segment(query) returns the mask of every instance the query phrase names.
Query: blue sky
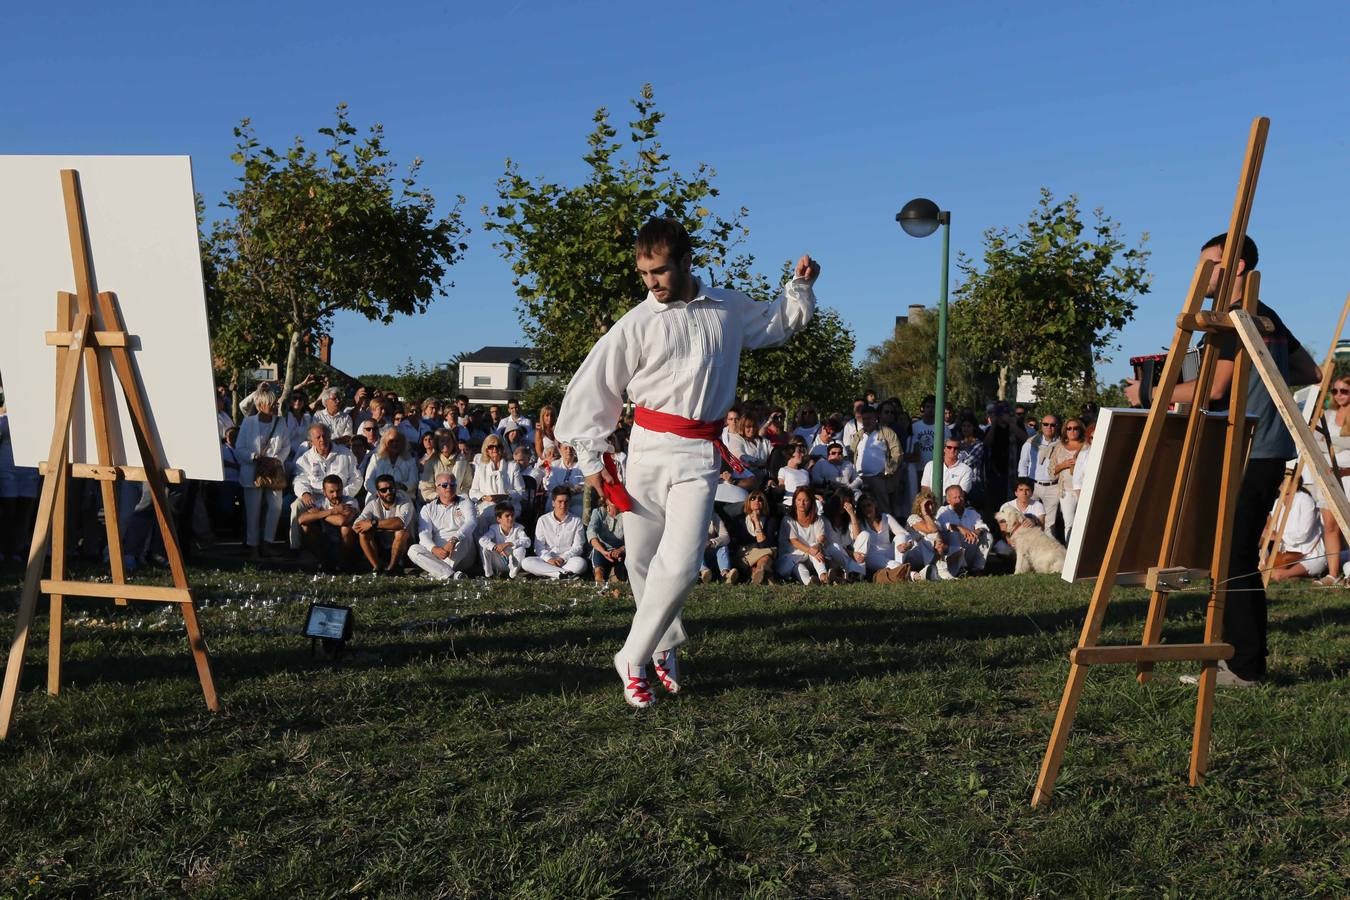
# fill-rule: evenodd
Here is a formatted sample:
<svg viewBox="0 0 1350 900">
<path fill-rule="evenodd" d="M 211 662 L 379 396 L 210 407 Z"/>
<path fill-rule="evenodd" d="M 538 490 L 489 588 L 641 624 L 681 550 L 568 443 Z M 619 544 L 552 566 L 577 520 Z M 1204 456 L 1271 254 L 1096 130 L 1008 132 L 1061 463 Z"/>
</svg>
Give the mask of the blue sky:
<svg viewBox="0 0 1350 900">
<path fill-rule="evenodd" d="M 1320 358 L 1350 284 L 1343 269 L 1350 195 L 1350 29 L 1344 3 L 932 3 L 754 3 L 613 4 L 597 2 L 168 4 L 128 1 L 115 4 L 7 4 L 0 14 L 0 153 L 188 153 L 210 213 L 234 178 L 231 126 L 250 116 L 261 138 L 277 147 L 331 122 L 333 106 L 346 101 L 358 126 L 381 121 L 395 159 L 424 158 L 423 183 L 445 202 L 465 194 L 470 253 L 450 274 L 456 285 L 426 315 L 385 327 L 342 317 L 335 330 L 334 362 L 348 372 L 391 371 L 406 359 L 440 362 L 461 351 L 521 341 L 508 269 L 480 225 L 507 156 L 526 174 L 569 183 L 583 176 L 584 138 L 600 105 L 622 123 L 641 84 L 652 82 L 664 120 L 663 144 L 681 171 L 706 161 L 717 169 L 722 212 L 749 207 L 750 249 L 769 273 L 783 260 L 809 251 L 824 264 L 817 295 L 845 315 L 863 348 L 881 338 L 909 304 L 936 300 L 941 241 L 907 238 L 893 216 L 910 197 L 928 195 L 953 212 L 953 248 L 977 254 L 984 229 L 1024 222 L 1043 186 L 1105 208 L 1132 242 L 1148 231 L 1154 282 L 1104 376 L 1122 377 L 1128 355 L 1155 351 L 1167 342 L 1202 240 L 1226 228 L 1250 120 L 1265 114 L 1273 121 L 1250 231 L 1261 245 L 1264 296 Z"/>
</svg>

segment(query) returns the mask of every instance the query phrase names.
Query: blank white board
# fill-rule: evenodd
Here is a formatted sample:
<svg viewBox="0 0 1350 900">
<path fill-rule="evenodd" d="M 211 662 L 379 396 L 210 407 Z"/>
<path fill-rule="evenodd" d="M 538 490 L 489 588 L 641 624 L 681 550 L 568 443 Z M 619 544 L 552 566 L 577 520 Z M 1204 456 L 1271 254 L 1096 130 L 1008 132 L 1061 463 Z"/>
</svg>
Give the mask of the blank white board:
<svg viewBox="0 0 1350 900">
<path fill-rule="evenodd" d="M 222 480 L 222 470 L 191 165 L 187 156 L 101 157 L 49 156 L 0 156 L 0 301 L 5 315 L 0 333 L 0 359 L 16 464 L 34 466 L 49 453 L 55 414 L 55 348 L 45 344 L 45 332 L 55 329 L 58 291 L 76 292 L 60 173 L 65 168 L 79 173 L 93 263 L 95 290 L 116 293 L 128 333 L 135 337 L 133 354 L 149 401 L 153 438 L 159 441 L 167 467 L 182 469 L 191 479 Z M 118 398 L 110 422 L 112 464 L 142 465 L 124 398 L 115 379 L 105 377 Z M 90 411 L 80 384 L 71 447 L 72 462 L 97 463 Z"/>
</svg>

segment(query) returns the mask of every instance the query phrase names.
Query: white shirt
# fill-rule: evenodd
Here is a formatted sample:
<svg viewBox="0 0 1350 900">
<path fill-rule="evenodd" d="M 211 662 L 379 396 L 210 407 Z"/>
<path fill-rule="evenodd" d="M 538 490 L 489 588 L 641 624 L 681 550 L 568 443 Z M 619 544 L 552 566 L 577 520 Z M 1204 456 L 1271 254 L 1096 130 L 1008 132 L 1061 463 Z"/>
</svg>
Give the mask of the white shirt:
<svg viewBox="0 0 1350 900">
<path fill-rule="evenodd" d="M 885 473 L 887 462 L 887 448 L 885 443 L 881 438 L 880 428 L 871 432 L 863 432 L 859 438 L 855 460 L 859 474 L 866 476 L 879 476 Z"/>
<path fill-rule="evenodd" d="M 223 441 L 227 430 L 235 425 L 232 418 L 228 412 L 222 410 L 217 413 L 218 428 L 220 439 Z"/>
<path fill-rule="evenodd" d="M 1029 439 L 1023 443 L 1019 458 L 1018 477 L 1031 477 L 1039 484 L 1056 481 L 1056 477 L 1050 471 L 1050 460 L 1051 450 L 1058 441 L 1042 442 L 1038 435 Z"/>
<path fill-rule="evenodd" d="M 263 424 L 256 414 L 249 416 L 241 423 L 235 446 L 239 461 L 239 481 L 242 486 L 254 487 L 255 470 L 254 458 L 258 456 L 274 457 L 284 462 L 289 457 L 291 448 L 288 431 L 284 422 L 278 416 L 273 416 L 271 421 Z"/>
<path fill-rule="evenodd" d="M 313 423 L 328 425 L 331 439 L 344 438 L 350 438 L 354 434 L 351 416 L 341 411 L 336 414 L 329 414 L 325 408 L 313 414 Z"/>
<path fill-rule="evenodd" d="M 534 543 L 535 554 L 544 559 L 560 558 L 566 560 L 580 555 L 584 544 L 584 528 L 579 518 L 569 514 L 560 522 L 551 511 L 538 519 L 535 526 L 536 532 Z"/>
<path fill-rule="evenodd" d="M 1015 498 L 1004 503 L 1000 508 L 999 513 L 1010 510 L 1018 512 L 1025 516 L 1034 517 L 1038 523 L 1044 523 L 1045 515 L 1044 505 L 1038 500 L 1032 499 L 1025 509 L 1021 508 L 1018 504 Z"/>
<path fill-rule="evenodd" d="M 959 525 L 973 532 L 988 531 L 987 526 L 978 512 L 973 507 L 967 506 L 959 516 L 951 506 L 944 505 L 939 510 L 935 518 L 939 525 L 950 530 Z"/>
<path fill-rule="evenodd" d="M 953 485 L 959 485 L 968 496 L 974 483 L 974 473 L 968 465 L 960 461 L 950 467 L 943 465 L 942 484 L 945 497 L 945 489 Z M 931 459 L 924 467 L 919 486 L 932 486 L 933 463 Z"/>
<path fill-rule="evenodd" d="M 479 546 L 485 550 L 492 551 L 497 544 L 504 543 L 512 545 L 512 550 L 528 551 L 530 544 L 530 539 L 521 525 L 513 523 L 511 531 L 505 535 L 502 531 L 499 522 L 495 521 L 479 539 Z"/>
<path fill-rule="evenodd" d="M 927 423 L 920 418 L 912 422 L 909 443 L 908 452 L 912 454 L 917 453 L 918 461 L 921 465 L 931 461 L 934 453 L 934 426 Z"/>
<path fill-rule="evenodd" d="M 1076 455 L 1072 469 L 1071 483 L 1074 491 L 1081 492 L 1087 467 L 1087 463 L 1091 449 L 1091 444 L 1085 443 Z"/>
<path fill-rule="evenodd" d="M 458 546 L 473 540 L 476 523 L 476 512 L 473 502 L 466 498 L 457 496 L 451 504 L 442 504 L 439 499 L 428 503 L 423 506 L 419 515 L 419 543 L 429 550 L 435 547 L 442 547 L 454 538 Z"/>
<path fill-rule="evenodd" d="M 793 429 L 791 434 L 801 437 L 806 443 L 808 447 L 812 446 L 821 429 L 820 423 L 814 426 L 800 426 Z"/>
<path fill-rule="evenodd" d="M 416 489 L 421 471 L 416 461 L 405 455 L 401 455 L 395 461 L 372 452 L 368 458 L 365 475 L 365 486 L 370 495 L 376 495 L 376 481 L 379 476 L 387 474 L 393 477 L 399 489 L 410 492 Z"/>
<path fill-rule="evenodd" d="M 811 470 L 811 479 L 813 483 L 818 485 L 829 484 L 838 484 L 857 489 L 861 483 L 857 475 L 854 465 L 845 459 L 836 465 L 827 458 L 817 460 Z"/>
<path fill-rule="evenodd" d="M 811 474 L 808 470 L 800 468 L 794 469 L 788 466 L 783 466 L 778 473 L 778 480 L 782 482 L 784 493 L 784 506 L 791 506 L 793 495 L 797 489 L 808 486 L 811 480 Z"/>
<path fill-rule="evenodd" d="M 638 406 L 699 421 L 721 420 L 735 399 L 741 351 L 779 345 L 808 323 L 815 311 L 815 297 L 810 283 L 794 278 L 773 302 L 758 302 L 743 293 L 695 284 L 696 296 L 692 301 L 661 303 L 652 294 L 626 314 L 596 343 L 572 380 L 561 408 L 556 429 L 557 439 L 576 448 L 580 469 L 587 475 L 601 471 L 600 455 L 612 449 L 608 441 L 621 412 L 624 393 Z"/>
<path fill-rule="evenodd" d="M 395 494 L 398 498 L 392 506 L 386 506 L 378 496 L 371 498 L 359 515 L 357 521 L 364 520 L 375 522 L 384 519 L 397 517 L 403 522 L 405 531 L 415 527 L 413 502 L 405 497 Z"/>
<path fill-rule="evenodd" d="M 1307 556 L 1319 556 L 1324 553 L 1322 523 L 1313 498 L 1304 490 L 1297 490 L 1293 496 L 1288 515 L 1282 540 L 1282 550 L 1301 553 Z M 1272 514 L 1277 514 L 1280 504 L 1278 498 L 1272 510 Z"/>
<path fill-rule="evenodd" d="M 347 448 L 333 444 L 327 457 L 322 457 L 312 448 L 304 452 L 296 462 L 296 475 L 292 486 L 293 492 L 297 498 L 307 492 L 316 496 L 323 495 L 323 479 L 333 473 L 343 479 L 343 494 L 354 495 L 362 489 L 363 482 L 353 455 Z"/>
<path fill-rule="evenodd" d="M 480 502 L 484 496 L 507 495 L 518 508 L 524 493 L 524 484 L 518 468 L 513 460 L 503 460 L 499 467 L 485 461 L 476 463 L 472 486 L 469 492 L 470 499 Z"/>
</svg>

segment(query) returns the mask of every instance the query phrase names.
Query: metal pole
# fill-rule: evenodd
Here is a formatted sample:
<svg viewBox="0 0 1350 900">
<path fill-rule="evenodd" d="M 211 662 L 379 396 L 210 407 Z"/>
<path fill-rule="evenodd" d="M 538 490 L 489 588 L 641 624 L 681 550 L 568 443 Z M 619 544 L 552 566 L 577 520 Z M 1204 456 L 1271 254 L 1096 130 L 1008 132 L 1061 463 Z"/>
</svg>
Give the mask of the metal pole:
<svg viewBox="0 0 1350 900">
<path fill-rule="evenodd" d="M 948 301 L 948 283 L 950 232 L 950 211 L 939 212 L 939 220 L 943 228 L 943 243 L 938 322 L 935 398 L 934 444 L 932 462 L 932 489 L 939 507 L 944 502 L 943 481 L 943 455 L 941 448 L 945 440 L 945 401 L 948 327 L 947 323 Z"/>
</svg>

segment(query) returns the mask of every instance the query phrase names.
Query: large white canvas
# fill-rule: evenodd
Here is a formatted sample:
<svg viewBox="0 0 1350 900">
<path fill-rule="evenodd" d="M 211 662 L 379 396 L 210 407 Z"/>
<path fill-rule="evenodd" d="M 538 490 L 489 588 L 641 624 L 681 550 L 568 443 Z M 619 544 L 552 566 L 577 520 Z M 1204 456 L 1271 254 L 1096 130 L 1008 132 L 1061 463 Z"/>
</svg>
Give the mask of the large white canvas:
<svg viewBox="0 0 1350 900">
<path fill-rule="evenodd" d="M 55 348 L 45 345 L 45 332 L 55 329 L 57 291 L 76 291 L 59 171 L 78 170 L 88 226 L 96 290 L 116 293 L 128 332 L 138 339 L 132 354 L 144 384 L 154 428 L 167 465 L 197 479 L 222 480 L 222 470 L 190 159 L 185 156 L 132 157 L 0 156 L 0 299 L 5 315 L 0 334 L 0 359 L 16 464 L 33 465 L 47 456 L 54 426 Z M 142 465 L 124 399 L 113 378 L 117 400 L 111 425 L 113 464 Z M 71 454 L 73 462 L 97 462 L 89 404 L 78 402 Z"/>
</svg>

